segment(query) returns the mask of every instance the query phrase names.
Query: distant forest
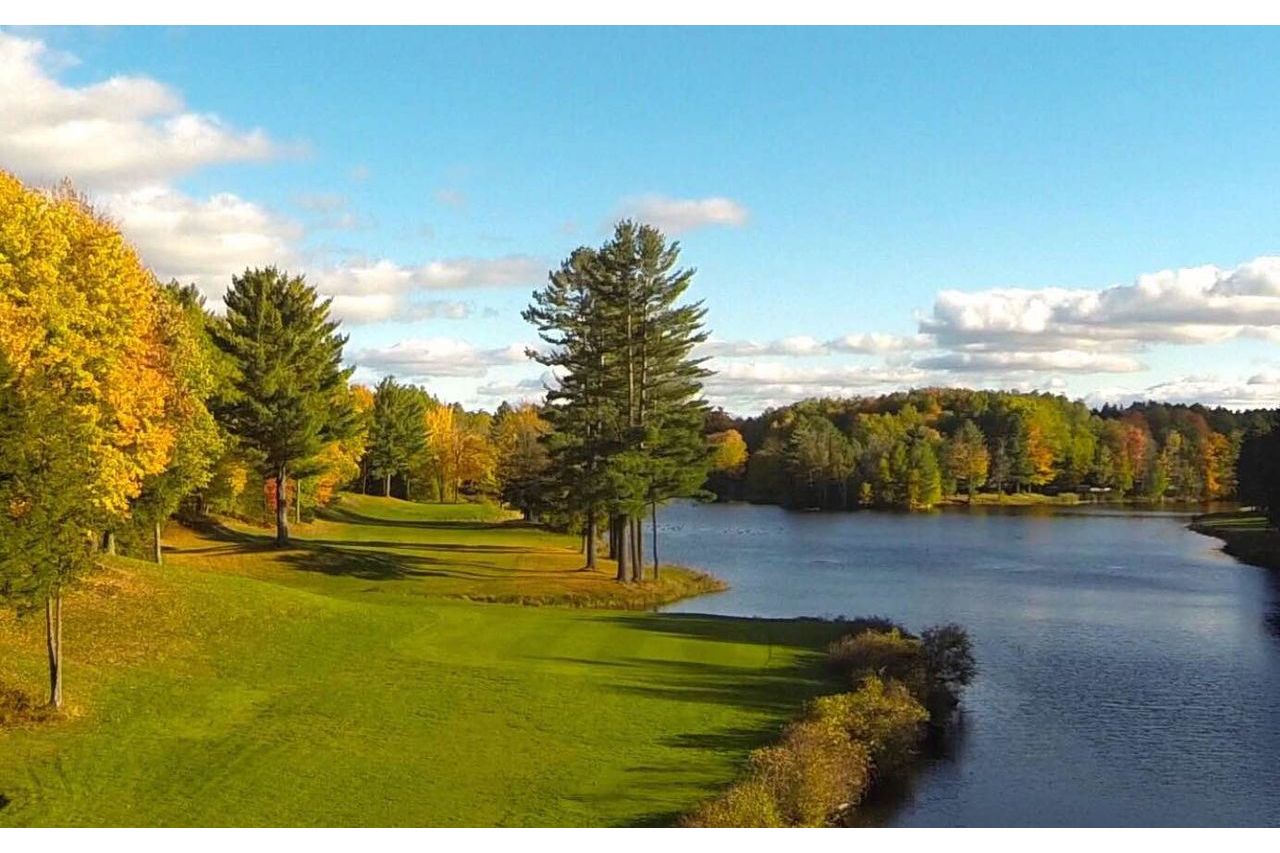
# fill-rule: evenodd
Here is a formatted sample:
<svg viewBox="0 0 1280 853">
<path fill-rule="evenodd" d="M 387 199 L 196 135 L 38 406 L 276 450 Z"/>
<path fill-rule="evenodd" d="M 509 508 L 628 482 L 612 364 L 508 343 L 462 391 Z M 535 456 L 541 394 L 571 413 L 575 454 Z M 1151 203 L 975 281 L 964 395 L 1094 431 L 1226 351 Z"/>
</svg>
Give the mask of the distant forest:
<svg viewBox="0 0 1280 853">
<path fill-rule="evenodd" d="M 781 504 L 792 508 L 849 509 L 864 507 L 927 509 L 950 496 L 1031 492 L 1049 495 L 1082 494 L 1111 499 L 1202 501 L 1236 498 L 1238 481 L 1237 462 L 1245 441 L 1269 434 L 1277 420 L 1275 410 L 1243 411 L 1151 402 L 1094 409 L 1060 395 L 943 388 L 929 388 L 874 397 L 810 399 L 743 419 L 718 411 L 710 413 L 706 429 L 713 443 L 734 460 L 713 472 L 707 487 L 721 499 Z"/>
</svg>

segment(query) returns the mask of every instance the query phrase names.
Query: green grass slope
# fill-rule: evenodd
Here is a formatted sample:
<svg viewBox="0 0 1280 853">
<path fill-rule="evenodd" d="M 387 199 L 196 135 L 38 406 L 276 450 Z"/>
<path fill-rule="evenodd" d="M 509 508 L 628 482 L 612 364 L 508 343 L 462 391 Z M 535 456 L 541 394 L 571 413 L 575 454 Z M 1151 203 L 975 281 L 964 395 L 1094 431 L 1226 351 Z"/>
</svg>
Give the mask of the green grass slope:
<svg viewBox="0 0 1280 853">
<path fill-rule="evenodd" d="M 486 515 L 451 520 L 457 510 L 360 497 L 304 532 L 307 547 L 281 552 L 264 548 L 245 530 L 169 531 L 176 552 L 164 567 L 117 559 L 68 601 L 66 611 L 68 718 L 46 724 L 0 728 L 0 825 L 663 825 L 731 781 L 749 749 L 767 741 L 808 696 L 828 689 L 818 653 L 836 629 L 824 623 L 749 620 L 575 608 L 481 604 L 449 597 L 500 588 L 555 590 L 557 573 L 575 570 L 572 542 Z M 41 624 L 0 618 L 0 684 L 38 694 L 43 681 Z"/>
</svg>

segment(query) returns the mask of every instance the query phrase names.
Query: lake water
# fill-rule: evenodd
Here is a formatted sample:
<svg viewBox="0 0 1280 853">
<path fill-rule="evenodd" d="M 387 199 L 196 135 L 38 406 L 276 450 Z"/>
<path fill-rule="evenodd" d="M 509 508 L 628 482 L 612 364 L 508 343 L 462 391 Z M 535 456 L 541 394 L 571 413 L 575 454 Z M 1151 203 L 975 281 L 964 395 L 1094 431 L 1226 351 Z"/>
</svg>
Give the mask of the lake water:
<svg viewBox="0 0 1280 853">
<path fill-rule="evenodd" d="M 798 514 L 767 506 L 680 504 L 660 514 L 662 559 L 711 570 L 733 585 L 729 592 L 674 604 L 670 610 L 750 616 L 887 615 L 914 629 L 953 620 L 970 630 L 981 672 L 964 697 L 962 719 L 943 754 L 931 757 L 905 793 L 875 818 L 883 824 L 909 826 L 969 826 L 1280 825 L 1280 577 L 1220 554 L 1217 540 L 1186 531 L 1186 515 L 1108 511 L 953 510 L 932 514 Z"/>
</svg>

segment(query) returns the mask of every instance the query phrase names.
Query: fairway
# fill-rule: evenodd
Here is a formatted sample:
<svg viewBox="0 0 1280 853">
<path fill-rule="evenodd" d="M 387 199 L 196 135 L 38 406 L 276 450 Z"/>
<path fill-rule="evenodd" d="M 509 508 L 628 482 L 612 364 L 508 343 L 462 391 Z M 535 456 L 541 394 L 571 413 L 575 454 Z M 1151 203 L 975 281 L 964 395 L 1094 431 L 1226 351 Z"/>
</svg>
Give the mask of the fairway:
<svg viewBox="0 0 1280 853">
<path fill-rule="evenodd" d="M 572 602 L 613 584 L 608 572 L 580 573 L 574 540 L 503 520 L 481 506 L 435 507 L 347 495 L 327 520 L 298 527 L 302 547 L 276 552 L 251 528 L 168 529 L 165 566 L 117 559 L 66 603 L 68 720 L 0 731 L 0 825 L 665 825 L 730 782 L 750 749 L 770 739 L 807 697 L 828 688 L 818 653 L 838 629 L 820 622 L 747 620 L 555 606 L 538 607 L 459 600 L 461 595 L 549 598 L 560 592 Z M 43 686 L 42 626 L 36 619 L 16 625 L 7 615 L 0 623 L 0 683 L 38 696 Z"/>
</svg>

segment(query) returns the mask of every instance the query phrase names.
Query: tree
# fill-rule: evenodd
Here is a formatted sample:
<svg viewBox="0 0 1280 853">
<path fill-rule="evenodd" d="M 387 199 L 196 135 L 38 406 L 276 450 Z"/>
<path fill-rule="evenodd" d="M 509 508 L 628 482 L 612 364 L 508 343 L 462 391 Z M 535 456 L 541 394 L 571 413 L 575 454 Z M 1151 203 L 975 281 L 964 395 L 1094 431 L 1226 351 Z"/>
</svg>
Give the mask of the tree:
<svg viewBox="0 0 1280 853">
<path fill-rule="evenodd" d="M 178 397 L 165 342 L 160 288 L 118 231 L 66 186 L 50 194 L 29 190 L 9 174 L 0 173 L 0 598 L 23 614 L 44 607 L 51 704 L 61 706 L 63 699 L 62 636 L 62 592 L 94 565 L 93 534 L 126 519 L 145 479 L 162 471 L 170 463 L 176 438 L 164 416 L 167 402 Z"/>
<path fill-rule="evenodd" d="M 746 443 L 741 434 L 734 428 L 708 435 L 708 440 L 712 449 L 710 464 L 711 470 L 735 475 L 739 474 L 745 469 L 749 455 Z"/>
<path fill-rule="evenodd" d="M 494 421 L 495 471 L 501 499 L 508 504 L 519 509 L 525 519 L 535 519 L 547 500 L 550 455 L 544 438 L 551 432 L 552 427 L 540 414 L 536 406 L 527 403 L 512 408 L 504 403 L 499 409 Z"/>
<path fill-rule="evenodd" d="M 986 447 L 986 441 L 981 431 L 973 421 L 966 419 L 947 447 L 946 463 L 952 477 L 959 483 L 963 483 L 971 501 L 979 488 L 986 483 L 990 464 L 990 456 Z"/>
<path fill-rule="evenodd" d="M 424 455 L 426 466 L 433 475 L 441 501 L 452 502 L 459 500 L 461 487 L 464 483 L 482 484 L 492 476 L 494 460 L 486 423 L 479 423 L 456 405 L 438 405 L 427 410 L 423 417 L 426 433 L 426 450 Z"/>
<path fill-rule="evenodd" d="M 171 457 L 163 470 L 144 479 L 139 496 L 132 503 L 132 516 L 141 527 L 149 529 L 153 539 L 153 559 L 157 564 L 163 561 L 161 527 L 189 495 L 207 485 L 212 476 L 212 466 L 223 449 L 223 438 L 206 405 L 216 382 L 210 341 L 205 330 L 204 299 L 193 285 L 182 286 L 172 282 L 165 286 L 159 308 L 161 315 L 160 326 L 168 362 L 165 369 L 171 378 L 163 417 L 167 427 L 176 437 Z"/>
<path fill-rule="evenodd" d="M 407 474 L 412 464 L 426 449 L 426 433 L 423 420 L 426 413 L 422 398 L 412 390 L 398 384 L 392 376 L 387 376 L 379 383 L 374 393 L 372 413 L 367 452 L 369 456 L 368 469 L 373 475 L 384 479 L 383 496 L 391 497 L 391 478 L 398 474 Z"/>
<path fill-rule="evenodd" d="M 327 443 L 349 436 L 355 429 L 355 414 L 348 401 L 346 409 L 336 407 L 353 369 L 342 367 L 342 351 L 347 337 L 338 334 L 338 323 L 329 319 L 330 300 L 321 300 L 301 276 L 293 276 L 271 267 L 247 270 L 234 278 L 225 296 L 226 318 L 212 327 L 214 342 L 234 363 L 233 395 L 217 414 L 239 440 L 262 456 L 263 473 L 276 481 L 276 544 L 288 545 L 287 484 L 291 468 L 312 459 Z"/>
<path fill-rule="evenodd" d="M 558 387 L 549 390 L 546 416 L 554 430 L 548 441 L 558 493 L 585 521 L 588 567 L 594 567 L 595 526 L 601 512 L 609 518 L 610 551 L 617 560 L 619 581 L 641 579 L 642 550 L 639 524 L 645 508 L 655 518 L 657 504 L 676 497 L 701 493 L 709 453 L 702 431 L 706 413 L 700 383 L 707 373 L 691 350 L 706 337 L 701 325 L 706 312 L 700 303 L 680 304 L 694 271 L 678 268 L 679 247 L 654 228 L 624 220 L 616 226 L 612 238 L 598 249 L 579 248 L 565 260 L 523 314 L 551 349 L 529 354 L 558 372 Z"/>
</svg>

